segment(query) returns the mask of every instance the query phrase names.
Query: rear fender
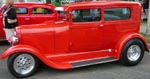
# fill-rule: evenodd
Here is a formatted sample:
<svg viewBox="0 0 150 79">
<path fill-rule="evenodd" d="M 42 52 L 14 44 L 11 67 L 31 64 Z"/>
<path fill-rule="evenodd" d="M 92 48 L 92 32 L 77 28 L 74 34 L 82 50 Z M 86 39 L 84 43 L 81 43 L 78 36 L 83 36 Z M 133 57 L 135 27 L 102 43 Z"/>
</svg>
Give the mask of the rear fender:
<svg viewBox="0 0 150 79">
<path fill-rule="evenodd" d="M 115 55 L 117 59 L 120 59 L 120 56 L 123 48 L 128 41 L 134 39 L 138 39 L 142 41 L 145 47 L 145 51 L 148 51 L 149 53 L 149 49 L 147 44 L 146 41 L 143 36 L 137 33 L 130 33 L 128 34 L 127 34 L 121 37 L 117 43 L 115 47 L 115 49 L 116 55 Z"/>
</svg>

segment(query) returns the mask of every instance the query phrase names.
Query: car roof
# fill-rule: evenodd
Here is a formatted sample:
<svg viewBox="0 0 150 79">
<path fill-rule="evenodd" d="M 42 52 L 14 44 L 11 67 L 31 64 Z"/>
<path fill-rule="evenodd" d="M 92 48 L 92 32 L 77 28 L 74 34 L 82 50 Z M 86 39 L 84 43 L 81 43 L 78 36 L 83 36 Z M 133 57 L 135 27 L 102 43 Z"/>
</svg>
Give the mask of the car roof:
<svg viewBox="0 0 150 79">
<path fill-rule="evenodd" d="M 108 5 L 109 6 L 114 5 L 118 6 L 117 5 L 121 6 L 122 5 L 128 5 L 126 6 L 133 5 L 131 6 L 135 5 L 140 6 L 142 5 L 138 2 L 134 2 L 124 1 L 97 1 L 93 2 L 80 2 L 74 3 L 67 5 L 68 7 L 64 10 L 67 11 L 68 11 L 69 8 L 80 7 L 86 7 L 90 6 L 94 7 L 101 6 L 107 6 Z"/>
<path fill-rule="evenodd" d="M 24 2 L 16 2 L 15 1 L 14 6 L 17 5 L 26 6 L 30 6 L 35 5 L 33 6 L 37 5 L 35 6 L 43 5 L 48 6 L 55 7 L 55 6 L 51 4 L 43 3 L 31 2 L 26 2 L 28 3 Z"/>
<path fill-rule="evenodd" d="M 45 3 L 32 2 L 16 2 L 13 4 L 18 5 L 24 4 L 31 5 L 38 5 L 47 4 Z"/>
<path fill-rule="evenodd" d="M 31 2 L 26 2 L 28 3 L 24 2 L 16 2 L 12 5 L 15 6 L 27 7 L 36 6 L 41 6 L 39 7 L 44 6 L 42 7 L 46 6 L 50 8 L 53 8 L 54 10 L 55 6 L 51 4 L 43 3 Z M 4 3 L 0 8 L 0 13 L 6 6 Z"/>
</svg>

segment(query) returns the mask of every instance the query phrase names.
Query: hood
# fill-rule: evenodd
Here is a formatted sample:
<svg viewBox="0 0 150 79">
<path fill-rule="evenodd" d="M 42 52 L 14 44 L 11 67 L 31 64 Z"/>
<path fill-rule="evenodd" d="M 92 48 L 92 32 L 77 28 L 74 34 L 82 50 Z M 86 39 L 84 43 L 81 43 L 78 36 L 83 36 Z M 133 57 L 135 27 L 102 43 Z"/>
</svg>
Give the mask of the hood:
<svg viewBox="0 0 150 79">
<path fill-rule="evenodd" d="M 63 21 L 59 21 L 55 22 L 47 22 L 40 24 L 26 25 L 22 25 L 17 27 L 16 30 L 21 31 L 21 33 L 36 33 L 39 32 L 37 33 L 43 32 L 54 31 L 54 28 L 57 27 L 62 27 L 67 25 L 67 23 Z"/>
<path fill-rule="evenodd" d="M 66 26 L 67 24 L 67 23 L 63 21 L 59 21 L 55 22 L 48 21 L 46 22 L 45 22 L 41 24 L 37 24 L 25 25 L 21 25 L 16 28 L 19 29 L 32 29 L 41 28 L 39 29 L 48 28 L 57 27 Z"/>
</svg>

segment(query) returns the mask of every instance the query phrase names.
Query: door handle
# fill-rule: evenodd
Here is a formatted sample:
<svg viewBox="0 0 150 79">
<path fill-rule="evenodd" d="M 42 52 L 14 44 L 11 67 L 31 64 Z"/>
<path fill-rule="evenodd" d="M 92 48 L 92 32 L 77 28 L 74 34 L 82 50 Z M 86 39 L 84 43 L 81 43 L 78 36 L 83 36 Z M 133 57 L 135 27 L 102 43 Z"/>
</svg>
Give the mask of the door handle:
<svg viewBox="0 0 150 79">
<path fill-rule="evenodd" d="M 100 27 L 103 28 L 105 26 L 102 24 L 100 24 Z"/>
</svg>

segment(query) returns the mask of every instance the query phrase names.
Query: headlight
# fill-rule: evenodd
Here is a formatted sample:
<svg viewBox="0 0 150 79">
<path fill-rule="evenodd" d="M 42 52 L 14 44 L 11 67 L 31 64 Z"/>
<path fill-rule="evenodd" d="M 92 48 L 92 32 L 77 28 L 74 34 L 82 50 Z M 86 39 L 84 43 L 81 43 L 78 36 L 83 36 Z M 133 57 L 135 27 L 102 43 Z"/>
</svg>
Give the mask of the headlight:
<svg viewBox="0 0 150 79">
<path fill-rule="evenodd" d="M 13 45 L 18 43 L 19 40 L 18 37 L 14 36 L 12 36 L 8 41 Z"/>
<path fill-rule="evenodd" d="M 18 42 L 18 38 L 14 36 L 13 38 L 12 36 L 12 42 Z"/>
</svg>

